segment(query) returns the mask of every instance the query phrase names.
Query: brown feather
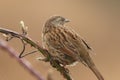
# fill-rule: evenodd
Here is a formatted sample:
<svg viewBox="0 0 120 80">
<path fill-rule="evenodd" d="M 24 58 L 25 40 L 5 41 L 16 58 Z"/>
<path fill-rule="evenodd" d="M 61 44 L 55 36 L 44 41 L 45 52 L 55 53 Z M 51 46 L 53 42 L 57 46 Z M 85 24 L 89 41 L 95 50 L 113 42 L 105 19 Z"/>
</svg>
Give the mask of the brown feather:
<svg viewBox="0 0 120 80">
<path fill-rule="evenodd" d="M 51 17 L 46 23 L 43 29 L 43 44 L 50 54 L 57 60 L 62 64 L 64 65 L 68 65 L 73 63 L 77 61 L 81 62 L 86 65 L 92 70 L 99 80 L 104 80 L 102 76 L 95 66 L 95 65 L 89 54 L 89 50 L 92 50 L 90 46 L 88 45 L 86 41 L 81 38 L 78 34 L 73 31 L 69 29 L 64 26 L 65 20 L 66 19 L 60 16 L 55 16 L 57 17 Z"/>
</svg>

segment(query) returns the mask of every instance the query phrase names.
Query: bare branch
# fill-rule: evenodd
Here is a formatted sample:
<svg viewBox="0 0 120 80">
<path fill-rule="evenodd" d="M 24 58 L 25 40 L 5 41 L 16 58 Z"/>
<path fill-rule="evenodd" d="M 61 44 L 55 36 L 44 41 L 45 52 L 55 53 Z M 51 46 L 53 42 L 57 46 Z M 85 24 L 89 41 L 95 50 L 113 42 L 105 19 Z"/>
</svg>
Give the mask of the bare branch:
<svg viewBox="0 0 120 80">
<path fill-rule="evenodd" d="M 26 48 L 26 45 L 22 39 L 21 40 L 21 41 L 23 45 L 23 49 L 20 54 L 19 57 L 20 58 L 24 57 L 22 55 L 24 52 Z"/>
<path fill-rule="evenodd" d="M 52 58 L 52 57 L 46 49 L 42 48 L 43 47 L 39 45 L 34 41 L 26 35 L 20 34 L 17 32 L 3 28 L 0 28 L 0 32 L 6 34 L 10 34 L 10 35 L 19 39 L 21 39 L 32 46 L 33 47 L 35 48 L 42 53 L 45 57 L 46 59 L 47 57 L 47 60 L 51 63 L 52 67 L 56 68 L 64 77 L 65 78 L 68 80 L 72 80 L 69 73 L 68 69 L 60 65 L 61 64 L 57 61 L 53 59 L 55 58 Z"/>
<path fill-rule="evenodd" d="M 40 51 L 46 58 L 48 54 L 47 50 L 43 49 L 42 46 L 39 45 L 34 41 L 27 36 L 25 35 L 20 34 L 17 32 L 3 28 L 0 28 L 0 32 L 5 34 L 9 34 L 14 37 L 24 40 L 25 42 L 29 44 L 33 47 L 34 47 Z"/>
</svg>

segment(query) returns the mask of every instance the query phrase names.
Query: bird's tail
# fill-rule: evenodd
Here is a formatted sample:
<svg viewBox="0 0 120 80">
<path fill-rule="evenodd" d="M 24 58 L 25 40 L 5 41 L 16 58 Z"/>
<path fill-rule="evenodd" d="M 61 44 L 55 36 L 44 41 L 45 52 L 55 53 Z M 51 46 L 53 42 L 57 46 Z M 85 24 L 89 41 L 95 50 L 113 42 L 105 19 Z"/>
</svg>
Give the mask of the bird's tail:
<svg viewBox="0 0 120 80">
<path fill-rule="evenodd" d="M 99 80 L 104 80 L 103 76 L 101 74 L 96 67 L 93 61 L 89 56 L 88 59 L 85 59 L 85 62 L 87 65 L 92 71 L 96 76 L 98 79 Z"/>
<path fill-rule="evenodd" d="M 101 74 L 98 70 L 95 65 L 91 65 L 93 66 L 88 66 L 96 76 L 98 79 L 99 80 L 104 80 L 103 76 Z"/>
</svg>

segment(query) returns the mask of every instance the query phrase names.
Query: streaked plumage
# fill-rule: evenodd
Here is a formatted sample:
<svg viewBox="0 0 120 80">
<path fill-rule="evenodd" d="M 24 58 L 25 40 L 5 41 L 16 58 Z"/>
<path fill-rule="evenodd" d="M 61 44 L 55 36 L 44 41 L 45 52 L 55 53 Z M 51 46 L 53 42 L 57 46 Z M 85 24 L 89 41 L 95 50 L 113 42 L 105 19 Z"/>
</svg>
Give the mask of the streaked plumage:
<svg viewBox="0 0 120 80">
<path fill-rule="evenodd" d="M 63 66 L 71 64 L 75 62 L 77 62 L 75 61 L 81 62 L 86 66 L 88 66 L 95 74 L 99 80 L 104 80 L 102 76 L 95 66 L 95 65 L 92 60 L 89 54 L 89 52 L 91 49 L 91 48 L 86 42 L 86 41 L 81 38 L 78 34 L 71 30 L 64 26 L 66 25 L 64 25 L 67 21 L 68 23 L 68 19 L 66 19 L 60 16 L 53 16 L 49 19 L 48 19 L 44 26 L 43 31 L 43 43 L 44 47 L 48 50 L 51 55 L 63 65 L 65 65 Z"/>
</svg>

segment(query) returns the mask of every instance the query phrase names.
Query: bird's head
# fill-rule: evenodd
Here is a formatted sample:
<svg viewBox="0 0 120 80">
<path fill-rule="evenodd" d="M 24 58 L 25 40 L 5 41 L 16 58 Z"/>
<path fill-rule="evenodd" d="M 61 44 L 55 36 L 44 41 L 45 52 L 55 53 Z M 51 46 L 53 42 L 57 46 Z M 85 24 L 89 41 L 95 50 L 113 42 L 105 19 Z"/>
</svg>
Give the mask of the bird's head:
<svg viewBox="0 0 120 80">
<path fill-rule="evenodd" d="M 69 22 L 69 20 L 61 16 L 52 16 L 51 18 L 50 16 L 50 20 L 49 18 L 47 22 L 50 24 L 52 24 L 58 26 L 64 25 L 65 23 Z"/>
</svg>

